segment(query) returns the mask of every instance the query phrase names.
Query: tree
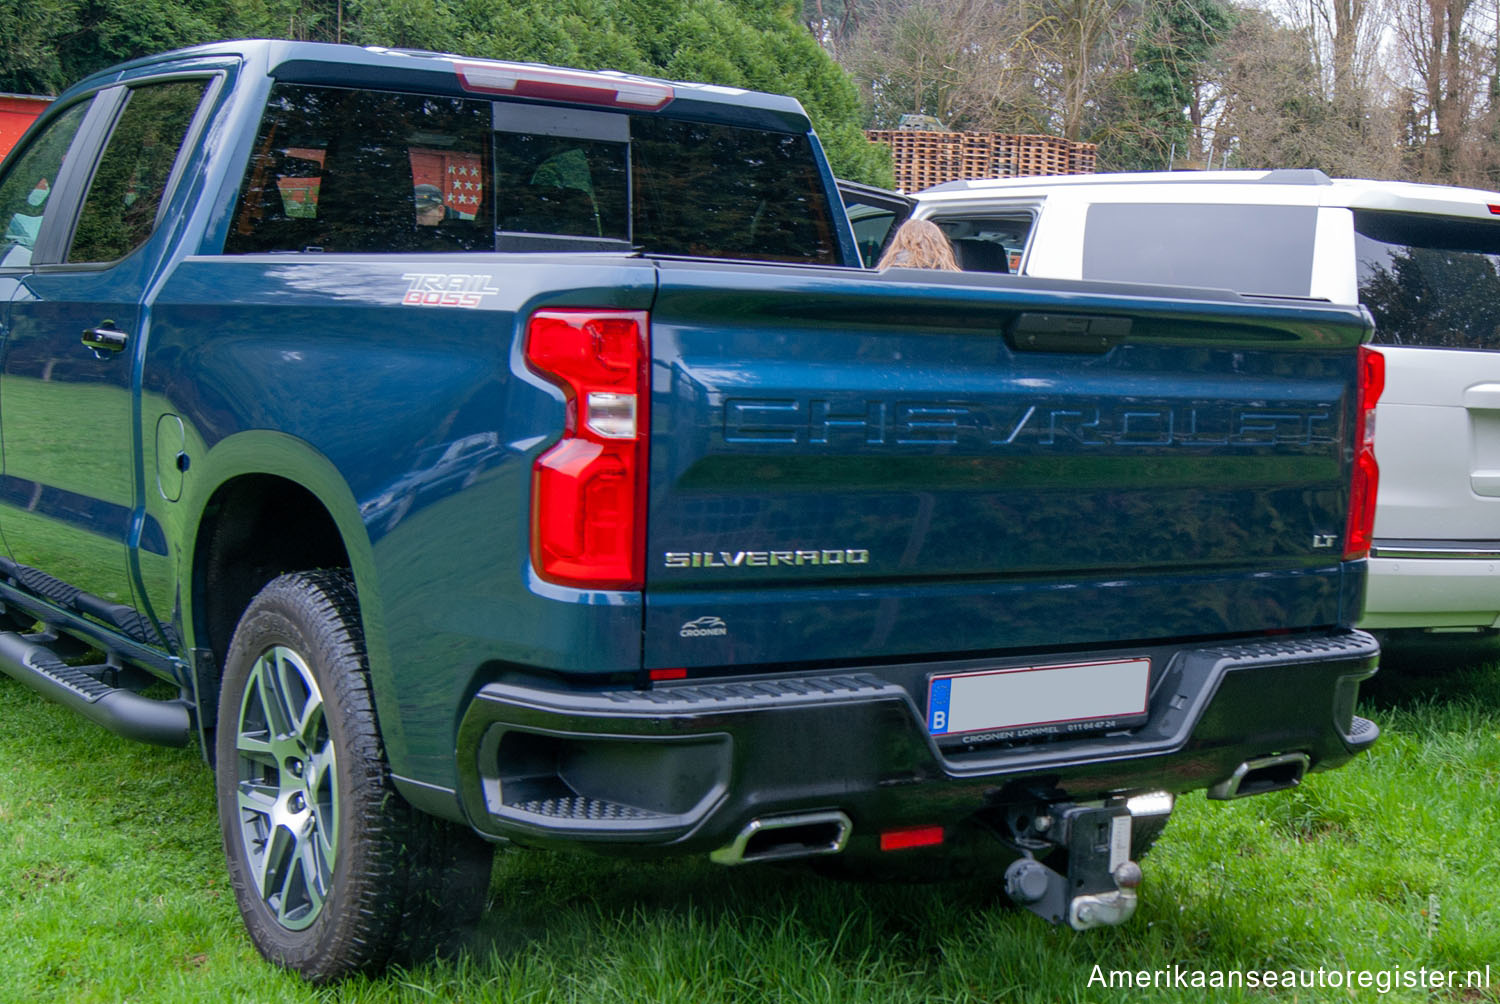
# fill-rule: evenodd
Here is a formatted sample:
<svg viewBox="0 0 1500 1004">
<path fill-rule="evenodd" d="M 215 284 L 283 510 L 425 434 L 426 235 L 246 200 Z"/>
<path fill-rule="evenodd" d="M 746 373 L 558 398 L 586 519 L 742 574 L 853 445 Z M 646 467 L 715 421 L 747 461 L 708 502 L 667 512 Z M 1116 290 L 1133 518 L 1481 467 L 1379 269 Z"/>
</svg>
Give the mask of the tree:
<svg viewBox="0 0 1500 1004">
<path fill-rule="evenodd" d="M 862 22 L 862 0 L 803 0 L 803 23 L 815 39 L 840 62 L 843 43 L 857 32 Z"/>
<path fill-rule="evenodd" d="M 792 9 L 772 0 L 523 0 L 470 0 L 454 10 L 459 23 L 454 49 L 476 55 L 547 62 L 589 69 L 614 69 L 792 94 L 806 106 L 836 174 L 884 186 L 892 183 L 889 153 L 863 137 L 864 111 L 856 85 L 795 19 Z"/>
<path fill-rule="evenodd" d="M 1217 0 L 1148 0 L 1134 49 L 1133 71 L 1122 79 L 1116 125 L 1099 137 L 1101 158 L 1111 167 L 1144 170 L 1169 168 L 1176 161 L 1204 160 L 1210 152 L 1205 144 L 1204 127 L 1209 98 L 1205 94 L 1220 47 L 1228 37 L 1237 18 L 1234 9 Z"/>
<path fill-rule="evenodd" d="M 548 62 L 588 69 L 614 69 L 792 94 L 808 109 L 836 173 L 876 184 L 891 184 L 889 154 L 862 137 L 864 113 L 857 87 L 800 24 L 797 10 L 784 0 L 239 0 L 34 0 L 0 0 L 0 26 L 17 42 L 0 55 L 0 90 L 55 92 L 84 75 L 124 59 L 215 39 L 260 35 L 451 51 L 510 59 Z"/>
<path fill-rule="evenodd" d="M 57 43 L 76 23 L 77 0 L 0 0 L 0 34 L 6 41 L 0 48 L 0 90 L 15 93 L 56 93 L 66 82 L 67 76 L 62 66 Z"/>
<path fill-rule="evenodd" d="M 1393 118 L 1381 108 L 1372 107 L 1363 115 L 1354 119 L 1339 108 L 1324 87 L 1318 56 L 1304 31 L 1286 25 L 1264 11 L 1243 8 L 1223 50 L 1222 69 L 1213 84 L 1223 96 L 1213 124 L 1210 156 L 1219 157 L 1232 150 L 1235 165 L 1250 168 L 1318 168 L 1333 176 L 1395 177 L 1399 167 Z"/>
<path fill-rule="evenodd" d="M 1474 149 L 1471 143 L 1488 110 L 1485 100 L 1493 90 L 1493 77 L 1486 81 L 1484 74 L 1494 66 L 1494 47 L 1480 44 L 1474 24 L 1479 5 L 1470 0 L 1400 0 L 1396 3 L 1395 32 L 1408 76 L 1406 94 L 1410 103 L 1407 167 L 1414 176 L 1426 180 L 1449 182 L 1480 181 L 1491 172 L 1496 158 L 1492 150 Z"/>
<path fill-rule="evenodd" d="M 1131 29 L 1139 17 L 1141 0 L 1026 0 L 1036 24 L 1032 37 L 1036 53 L 1035 68 L 1040 96 L 1055 115 L 1052 131 L 1070 140 L 1083 140 L 1098 117 L 1096 113 L 1102 96 L 1112 89 L 1116 76 L 1130 69 Z"/>
<path fill-rule="evenodd" d="M 891 127 L 903 113 L 931 114 L 955 129 L 1053 133 L 1080 140 L 1101 126 L 1101 115 L 1116 80 L 1130 69 L 1131 33 L 1138 20 L 1141 0 L 867 0 L 859 5 L 858 30 L 837 42 L 841 58 L 865 89 L 875 127 Z"/>
<path fill-rule="evenodd" d="M 1035 132 L 1046 114 L 1036 100 L 1031 58 L 1030 28 L 1021 3 L 990 0 L 880 0 L 865 7 L 858 31 L 843 42 L 844 62 L 865 87 L 874 128 L 893 128 L 904 113 L 930 114 L 954 130 L 1008 129 Z"/>
</svg>

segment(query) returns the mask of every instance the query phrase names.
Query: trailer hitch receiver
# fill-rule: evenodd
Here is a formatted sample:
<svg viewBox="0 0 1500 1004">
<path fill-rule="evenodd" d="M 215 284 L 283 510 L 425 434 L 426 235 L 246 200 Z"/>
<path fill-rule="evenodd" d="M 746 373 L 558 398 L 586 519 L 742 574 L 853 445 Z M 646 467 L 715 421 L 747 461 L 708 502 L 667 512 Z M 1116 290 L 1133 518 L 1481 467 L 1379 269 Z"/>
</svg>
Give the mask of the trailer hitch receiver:
<svg viewBox="0 0 1500 1004">
<path fill-rule="evenodd" d="M 1139 865 L 1130 859 L 1132 815 L 1124 803 L 1091 807 L 1057 803 L 1030 820 L 1027 833 L 1019 842 L 1025 856 L 1014 862 L 1005 872 L 1006 892 L 1019 904 L 1054 924 L 1066 924 L 1077 931 L 1122 924 L 1132 916 L 1138 903 L 1136 891 L 1143 877 Z M 1066 876 L 1033 857 L 1032 847 L 1051 844 L 1066 853 Z"/>
</svg>

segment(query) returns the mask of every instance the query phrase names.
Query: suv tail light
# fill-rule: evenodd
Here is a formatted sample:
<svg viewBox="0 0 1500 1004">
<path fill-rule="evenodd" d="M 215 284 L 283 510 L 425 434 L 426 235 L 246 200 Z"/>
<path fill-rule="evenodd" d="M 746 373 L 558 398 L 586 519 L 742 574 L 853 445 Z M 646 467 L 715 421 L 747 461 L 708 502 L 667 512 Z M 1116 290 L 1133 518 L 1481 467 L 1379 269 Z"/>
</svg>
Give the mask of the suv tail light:
<svg viewBox="0 0 1500 1004">
<path fill-rule="evenodd" d="M 535 312 L 528 322 L 525 355 L 533 369 L 563 389 L 568 399 L 563 439 L 534 462 L 532 483 L 531 556 L 534 567 L 544 580 L 568 586 L 604 589 L 640 589 L 644 583 L 646 485 L 649 418 L 649 317 L 646 312 L 603 309 L 548 309 Z"/>
<path fill-rule="evenodd" d="M 1358 350 L 1358 383 L 1356 405 L 1356 436 L 1347 531 L 1345 537 L 1344 560 L 1367 557 L 1372 543 L 1379 475 L 1374 450 L 1375 424 L 1375 409 L 1385 384 L 1385 359 L 1378 351 L 1362 346 Z"/>
</svg>

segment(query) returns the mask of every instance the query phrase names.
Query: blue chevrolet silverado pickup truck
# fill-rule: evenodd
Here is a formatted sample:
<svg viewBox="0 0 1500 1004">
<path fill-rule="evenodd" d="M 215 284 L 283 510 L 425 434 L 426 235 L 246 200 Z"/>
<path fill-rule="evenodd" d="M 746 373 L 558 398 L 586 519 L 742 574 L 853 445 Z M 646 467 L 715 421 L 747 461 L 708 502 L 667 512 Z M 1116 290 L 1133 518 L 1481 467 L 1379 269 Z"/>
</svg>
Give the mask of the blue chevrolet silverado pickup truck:
<svg viewBox="0 0 1500 1004">
<path fill-rule="evenodd" d="M 1230 798 L 1285 788 L 1347 761 L 1376 738 L 1354 704 L 1378 650 L 1350 626 L 1360 613 L 1376 476 L 1369 419 L 1384 373 L 1360 308 L 1146 286 L 861 268 L 851 228 L 806 115 L 794 100 L 733 89 L 429 53 L 240 41 L 168 53 L 93 75 L 57 99 L 0 171 L 1 670 L 122 736 L 163 744 L 199 744 L 214 767 L 227 865 L 250 936 L 261 953 L 317 982 L 428 950 L 484 907 L 495 841 L 639 856 L 700 854 L 727 865 L 804 857 L 859 871 L 985 858 L 1017 903 L 1078 930 L 1130 917 L 1143 854 L 1181 791 Z"/>
</svg>

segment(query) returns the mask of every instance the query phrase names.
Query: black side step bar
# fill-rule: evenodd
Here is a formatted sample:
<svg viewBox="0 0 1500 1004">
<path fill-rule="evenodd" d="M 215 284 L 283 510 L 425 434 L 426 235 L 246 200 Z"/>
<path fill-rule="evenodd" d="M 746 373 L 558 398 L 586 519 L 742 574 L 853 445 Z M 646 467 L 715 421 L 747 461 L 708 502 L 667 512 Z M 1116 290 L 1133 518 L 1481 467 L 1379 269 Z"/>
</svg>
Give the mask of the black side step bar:
<svg viewBox="0 0 1500 1004">
<path fill-rule="evenodd" d="M 179 747 L 188 745 L 195 736 L 190 704 L 184 700 L 155 700 L 141 696 L 129 690 L 107 685 L 89 671 L 106 667 L 76 667 L 67 665 L 43 643 L 13 632 L 0 632 L 0 671 L 31 687 L 42 695 L 67 707 L 109 730 L 126 738 L 158 745 Z"/>
</svg>

